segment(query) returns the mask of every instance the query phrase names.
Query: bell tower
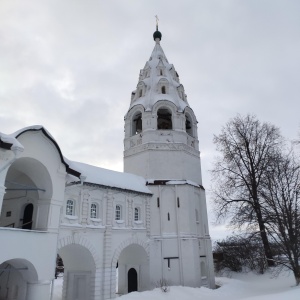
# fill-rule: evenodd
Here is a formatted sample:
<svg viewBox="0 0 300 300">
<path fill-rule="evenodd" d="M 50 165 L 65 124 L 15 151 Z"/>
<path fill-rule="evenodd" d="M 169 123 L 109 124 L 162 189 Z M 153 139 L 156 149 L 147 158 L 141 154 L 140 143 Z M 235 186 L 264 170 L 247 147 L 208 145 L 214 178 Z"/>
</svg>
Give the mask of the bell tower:
<svg viewBox="0 0 300 300">
<path fill-rule="evenodd" d="M 155 46 L 149 59 L 139 74 L 137 88 L 132 92 L 130 106 L 125 118 L 124 161 L 124 171 L 144 177 L 153 194 L 150 205 L 150 234 L 149 238 L 150 256 L 150 278 L 152 283 L 158 282 L 162 278 L 175 285 L 182 285 L 196 287 L 204 285 L 214 288 L 214 279 L 211 242 L 208 230 L 208 226 L 205 191 L 202 185 L 199 144 L 197 130 L 197 119 L 187 100 L 184 87 L 180 82 L 178 74 L 173 64 L 169 63 L 160 44 L 162 36 L 157 27 L 153 35 Z"/>
</svg>

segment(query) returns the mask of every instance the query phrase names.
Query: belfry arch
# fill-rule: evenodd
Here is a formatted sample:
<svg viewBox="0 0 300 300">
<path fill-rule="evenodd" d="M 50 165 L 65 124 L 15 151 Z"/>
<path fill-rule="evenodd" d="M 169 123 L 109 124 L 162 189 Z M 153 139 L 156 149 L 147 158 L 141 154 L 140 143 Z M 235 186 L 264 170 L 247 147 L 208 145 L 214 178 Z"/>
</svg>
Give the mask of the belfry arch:
<svg viewBox="0 0 300 300">
<path fill-rule="evenodd" d="M 160 107 L 157 111 L 157 129 L 160 130 L 172 130 L 173 128 L 172 116 L 172 112 L 169 108 L 165 107 Z"/>
<path fill-rule="evenodd" d="M 135 112 L 132 118 L 131 127 L 132 131 L 131 134 L 132 136 L 137 134 L 141 133 L 143 129 L 142 122 L 142 112 L 138 110 L 138 111 Z"/>
</svg>

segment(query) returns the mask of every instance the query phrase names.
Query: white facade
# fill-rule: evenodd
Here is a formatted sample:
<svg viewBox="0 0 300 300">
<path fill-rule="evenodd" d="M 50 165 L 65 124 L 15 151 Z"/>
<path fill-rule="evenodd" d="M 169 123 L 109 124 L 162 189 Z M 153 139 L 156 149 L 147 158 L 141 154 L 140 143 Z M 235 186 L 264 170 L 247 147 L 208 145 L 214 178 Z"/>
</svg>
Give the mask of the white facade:
<svg viewBox="0 0 300 300">
<path fill-rule="evenodd" d="M 64 273 L 63 300 L 87 299 L 94 300 L 110 299 L 116 297 L 116 271 L 118 275 L 117 292 L 121 294 L 136 290 L 141 291 L 153 288 L 160 279 L 167 279 L 171 284 L 198 287 L 204 284 L 214 289 L 214 280 L 211 245 L 208 229 L 205 194 L 202 184 L 197 132 L 197 120 L 187 102 L 183 87 L 173 66 L 169 64 L 160 46 L 160 34 L 156 32 L 156 41 L 153 53 L 140 74 L 137 90 L 133 93 L 129 110 L 125 117 L 124 166 L 125 174 L 67 160 L 51 135 L 41 126 L 28 127 L 10 135 L 0 134 L 0 239 L 1 243 L 0 260 L 0 299 L 37 300 L 51 299 L 51 289 L 54 278 L 55 264 L 57 253 L 62 257 L 65 269 Z"/>
</svg>

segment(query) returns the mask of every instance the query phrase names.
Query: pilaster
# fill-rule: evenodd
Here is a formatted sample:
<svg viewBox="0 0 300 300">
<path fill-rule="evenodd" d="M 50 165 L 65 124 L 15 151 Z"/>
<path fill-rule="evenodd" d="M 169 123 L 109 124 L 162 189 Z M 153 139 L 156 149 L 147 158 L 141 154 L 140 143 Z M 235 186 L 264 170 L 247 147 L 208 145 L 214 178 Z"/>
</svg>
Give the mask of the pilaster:
<svg viewBox="0 0 300 300">
<path fill-rule="evenodd" d="M 108 299 L 115 298 L 115 293 L 112 292 L 112 287 L 115 281 L 114 276 L 115 278 L 115 272 L 116 266 L 112 266 L 112 231 L 113 209 L 113 196 L 111 192 L 107 192 L 109 193 L 105 196 L 107 204 L 106 205 L 106 227 L 104 235 L 103 256 L 103 275 L 102 279 L 103 285 L 102 287 L 103 297 L 104 300 Z"/>
</svg>

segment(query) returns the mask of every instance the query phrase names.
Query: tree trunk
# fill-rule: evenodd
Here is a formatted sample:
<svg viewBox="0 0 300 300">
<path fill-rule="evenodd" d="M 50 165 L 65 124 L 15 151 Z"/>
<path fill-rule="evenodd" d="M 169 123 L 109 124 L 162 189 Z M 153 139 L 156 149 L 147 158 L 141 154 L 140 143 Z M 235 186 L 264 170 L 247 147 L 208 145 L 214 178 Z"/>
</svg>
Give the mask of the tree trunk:
<svg viewBox="0 0 300 300">
<path fill-rule="evenodd" d="M 255 208 L 257 219 L 259 225 L 260 233 L 263 245 L 264 245 L 265 256 L 266 256 L 268 266 L 271 267 L 275 265 L 275 262 L 274 262 L 272 253 L 268 238 L 266 232 L 265 227 L 262 216 L 261 212 L 260 207 L 259 205 L 256 205 Z"/>
<path fill-rule="evenodd" d="M 300 284 L 300 268 L 297 269 L 299 270 L 295 270 L 293 271 L 296 282 L 296 286 L 299 286 Z"/>
</svg>

